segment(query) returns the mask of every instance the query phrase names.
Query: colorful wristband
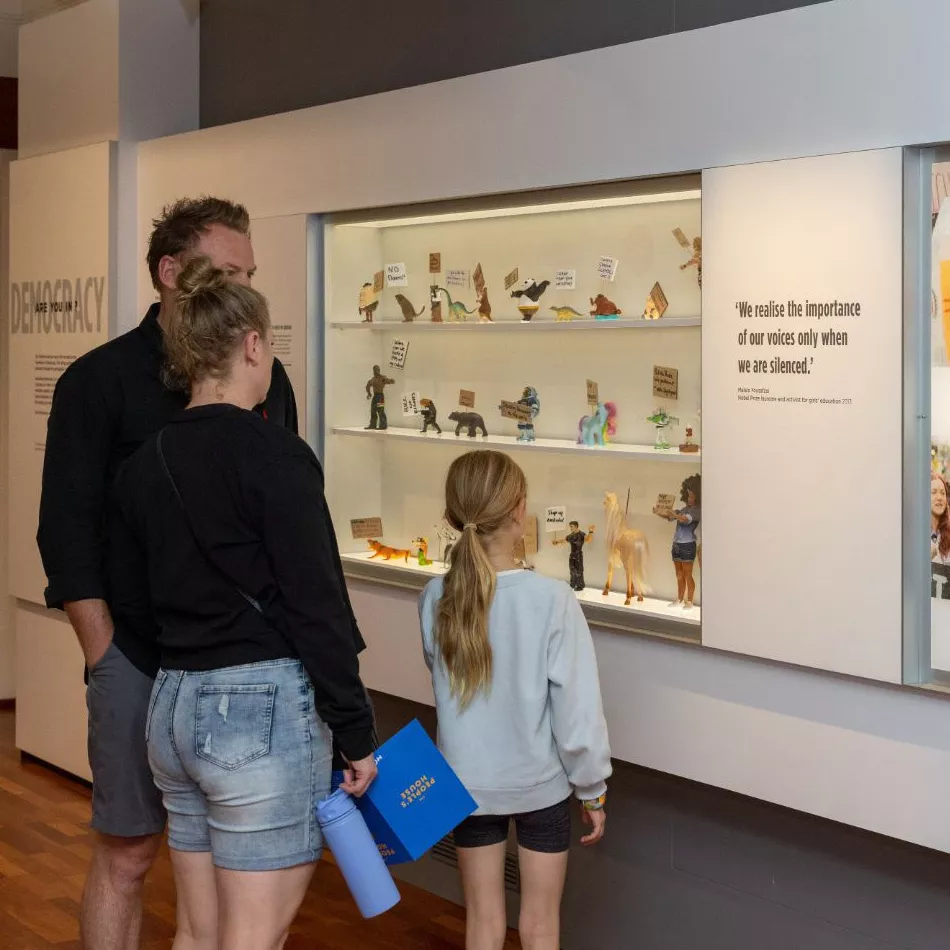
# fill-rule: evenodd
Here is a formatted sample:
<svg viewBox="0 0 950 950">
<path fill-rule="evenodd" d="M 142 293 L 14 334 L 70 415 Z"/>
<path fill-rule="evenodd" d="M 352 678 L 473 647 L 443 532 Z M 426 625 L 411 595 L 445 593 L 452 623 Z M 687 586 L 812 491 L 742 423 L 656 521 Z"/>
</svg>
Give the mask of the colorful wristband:
<svg viewBox="0 0 950 950">
<path fill-rule="evenodd" d="M 597 811 L 605 809 L 606 795 L 604 794 L 595 799 L 582 801 L 583 808 L 587 811 Z"/>
</svg>

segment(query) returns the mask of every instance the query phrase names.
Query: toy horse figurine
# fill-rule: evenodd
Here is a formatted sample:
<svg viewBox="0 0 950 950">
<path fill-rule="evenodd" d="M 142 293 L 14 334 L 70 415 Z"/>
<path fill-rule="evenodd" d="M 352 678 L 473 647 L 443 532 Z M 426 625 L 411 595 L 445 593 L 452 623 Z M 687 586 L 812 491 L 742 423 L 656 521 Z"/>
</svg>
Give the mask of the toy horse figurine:
<svg viewBox="0 0 950 950">
<path fill-rule="evenodd" d="M 627 584 L 625 606 L 629 606 L 635 594 L 638 602 L 644 601 L 645 581 L 645 564 L 648 553 L 648 545 L 646 537 L 641 531 L 628 527 L 615 493 L 607 492 L 604 499 L 608 561 L 606 582 L 603 592 L 604 597 L 610 593 L 614 568 L 620 566 L 624 568 Z"/>
<path fill-rule="evenodd" d="M 616 432 L 616 407 L 613 402 L 598 403 L 596 410 L 590 415 L 583 416 L 579 421 L 577 443 L 590 446 L 597 445 L 604 445 Z"/>
</svg>

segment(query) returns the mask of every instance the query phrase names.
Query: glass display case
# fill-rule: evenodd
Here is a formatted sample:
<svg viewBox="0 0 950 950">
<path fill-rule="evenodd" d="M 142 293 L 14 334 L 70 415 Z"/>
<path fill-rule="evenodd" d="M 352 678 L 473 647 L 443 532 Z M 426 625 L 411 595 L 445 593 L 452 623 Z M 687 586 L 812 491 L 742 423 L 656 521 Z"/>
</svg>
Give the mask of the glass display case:
<svg viewBox="0 0 950 950">
<path fill-rule="evenodd" d="M 443 571 L 456 535 L 442 519 L 444 474 L 454 456 L 476 447 L 508 451 L 527 474 L 530 521 L 522 557 L 529 568 L 571 582 L 591 623 L 626 630 L 699 640 L 701 623 L 701 481 L 690 481 L 696 525 L 678 534 L 696 536 L 698 558 L 690 565 L 695 594 L 671 559 L 675 526 L 668 513 L 685 505 L 687 479 L 701 474 L 701 196 L 699 175 L 330 216 L 324 219 L 324 456 L 328 495 L 347 575 L 375 582 L 420 589 L 432 574 Z M 611 589 L 604 591 L 610 562 L 615 564 Z"/>
</svg>

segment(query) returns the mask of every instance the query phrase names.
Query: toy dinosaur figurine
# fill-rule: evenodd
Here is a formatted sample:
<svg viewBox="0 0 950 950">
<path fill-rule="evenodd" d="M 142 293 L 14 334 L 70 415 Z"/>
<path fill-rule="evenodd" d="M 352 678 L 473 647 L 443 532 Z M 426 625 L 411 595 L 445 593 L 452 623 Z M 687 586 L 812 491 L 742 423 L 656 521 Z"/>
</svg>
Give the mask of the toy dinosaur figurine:
<svg viewBox="0 0 950 950">
<path fill-rule="evenodd" d="M 488 298 L 487 287 L 483 286 L 478 296 L 476 307 L 481 322 L 494 322 L 491 315 L 492 309 Z"/>
<path fill-rule="evenodd" d="M 570 306 L 551 306 L 549 310 L 556 312 L 556 322 L 569 322 L 575 318 L 582 318 L 586 316 Z"/>
<path fill-rule="evenodd" d="M 464 304 L 459 301 L 454 301 L 448 291 L 444 288 L 440 287 L 436 287 L 437 292 L 444 295 L 447 301 L 450 320 L 457 322 L 464 322 L 468 316 L 476 312 L 476 309 L 469 310 L 465 308 Z"/>
<path fill-rule="evenodd" d="M 603 446 L 616 431 L 616 407 L 613 402 L 599 403 L 592 414 L 583 416 L 579 421 L 577 443 L 590 446 L 597 445 Z"/>
<path fill-rule="evenodd" d="M 394 298 L 400 307 L 403 317 L 403 322 L 413 322 L 416 317 L 421 316 L 424 312 L 424 307 L 415 313 L 414 307 L 410 301 L 402 294 L 397 293 Z"/>
<path fill-rule="evenodd" d="M 665 409 L 659 408 L 650 416 L 645 420 L 654 425 L 656 430 L 655 448 L 662 450 L 669 449 L 671 445 L 667 436 L 667 430 L 670 426 L 679 422 L 678 418 L 669 414 Z"/>
<path fill-rule="evenodd" d="M 388 561 L 394 558 L 398 559 L 402 558 L 406 563 L 412 554 L 411 550 L 394 548 L 384 545 L 376 540 L 368 540 L 368 547 L 374 552 L 370 559 L 381 558 Z"/>
<path fill-rule="evenodd" d="M 424 537 L 420 537 L 413 540 L 413 545 L 418 545 L 418 564 L 423 567 L 432 565 L 433 561 L 428 558 L 428 540 Z"/>
</svg>

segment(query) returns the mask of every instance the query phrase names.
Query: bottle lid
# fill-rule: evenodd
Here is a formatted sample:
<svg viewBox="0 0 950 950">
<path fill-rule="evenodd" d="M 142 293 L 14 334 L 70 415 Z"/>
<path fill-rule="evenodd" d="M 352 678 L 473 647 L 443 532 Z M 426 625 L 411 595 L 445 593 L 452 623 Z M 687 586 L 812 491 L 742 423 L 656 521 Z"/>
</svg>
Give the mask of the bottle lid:
<svg viewBox="0 0 950 950">
<path fill-rule="evenodd" d="M 356 810 L 356 803 L 350 795 L 341 788 L 339 788 L 316 806 L 318 821 L 322 824 L 330 823 L 339 820 Z"/>
</svg>

